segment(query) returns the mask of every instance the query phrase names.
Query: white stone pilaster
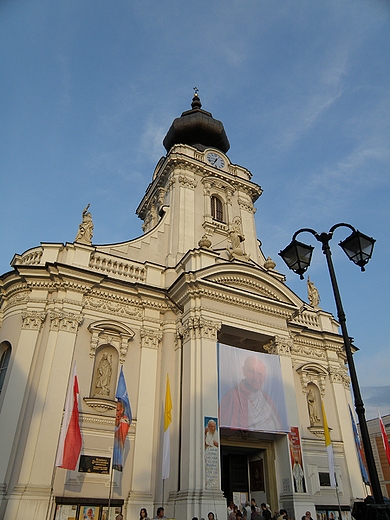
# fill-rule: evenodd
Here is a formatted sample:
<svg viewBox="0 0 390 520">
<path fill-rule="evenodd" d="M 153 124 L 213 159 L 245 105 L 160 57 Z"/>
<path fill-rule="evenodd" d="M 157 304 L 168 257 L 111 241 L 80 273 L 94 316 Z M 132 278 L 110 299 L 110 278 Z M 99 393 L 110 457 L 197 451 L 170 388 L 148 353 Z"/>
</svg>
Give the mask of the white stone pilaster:
<svg viewBox="0 0 390 520">
<path fill-rule="evenodd" d="M 204 438 L 204 416 L 218 417 L 217 357 L 216 342 L 220 323 L 198 316 L 185 319 L 183 325 L 183 369 L 182 400 L 182 421 L 180 487 L 181 491 L 177 494 L 175 511 L 177 518 L 206 517 L 208 511 L 214 511 L 221 519 L 226 513 L 226 505 L 219 484 L 219 489 L 205 489 Z"/>
<path fill-rule="evenodd" d="M 26 446 L 23 455 L 18 481 L 12 494 L 10 500 L 4 520 L 9 520 L 27 515 L 32 520 L 40 520 L 46 517 L 41 514 L 47 511 L 50 499 L 50 493 L 54 471 L 56 454 L 67 388 L 72 367 L 72 362 L 77 331 L 82 319 L 80 315 L 62 312 L 50 312 L 50 330 L 45 354 L 36 387 L 31 386 L 31 390 L 36 393 L 33 412 L 31 418 L 29 434 L 26 441 Z M 12 506 L 18 504 L 17 510 Z M 23 490 L 21 497 L 19 490 Z M 56 471 L 65 471 L 60 469 Z"/>
<path fill-rule="evenodd" d="M 141 339 L 141 351 L 138 404 L 137 411 L 137 428 L 134 443 L 132 490 L 130 491 L 128 504 L 129 510 L 134 515 L 139 513 L 140 507 L 147 507 L 148 513 L 152 506 L 152 475 L 156 472 L 152 455 L 154 451 L 155 435 L 156 392 L 158 352 L 159 346 L 162 336 L 160 332 L 153 329 L 143 328 L 140 333 Z"/>
<path fill-rule="evenodd" d="M 334 401 L 341 432 L 341 439 L 343 439 L 344 454 L 350 480 L 351 492 L 352 497 L 361 497 L 366 495 L 366 489 L 362 479 L 357 453 L 348 406 L 347 395 L 347 391 L 349 394 L 349 386 L 346 385 L 344 371 L 331 370 L 330 376 L 334 394 Z"/>
<path fill-rule="evenodd" d="M 26 391 L 29 381 L 31 364 L 35 353 L 41 327 L 46 315 L 44 311 L 26 311 L 22 313 L 22 328 L 17 345 L 13 345 L 14 355 L 12 369 L 8 383 L 1 412 L 3 417 L 8 417 L 0 422 L 1 453 L 0 462 L 0 482 L 9 482 L 10 477 L 15 459 L 19 455 L 17 452 L 18 441 L 20 436 L 24 418 L 25 406 L 28 396 Z"/>
</svg>

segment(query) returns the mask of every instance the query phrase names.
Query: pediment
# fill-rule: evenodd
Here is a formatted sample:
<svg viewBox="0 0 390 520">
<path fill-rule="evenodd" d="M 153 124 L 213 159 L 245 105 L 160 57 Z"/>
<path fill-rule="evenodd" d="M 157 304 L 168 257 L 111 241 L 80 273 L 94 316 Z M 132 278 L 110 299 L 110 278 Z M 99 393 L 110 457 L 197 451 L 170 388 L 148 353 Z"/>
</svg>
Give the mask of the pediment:
<svg viewBox="0 0 390 520">
<path fill-rule="evenodd" d="M 248 296 L 252 295 L 257 297 L 260 296 L 274 302 L 278 302 L 296 305 L 300 307 L 302 303 L 297 296 L 280 281 L 272 278 L 266 273 L 259 272 L 253 273 L 254 272 L 236 271 L 222 272 L 219 269 L 219 272 L 210 274 L 203 279 L 218 285 L 239 291 Z"/>
</svg>

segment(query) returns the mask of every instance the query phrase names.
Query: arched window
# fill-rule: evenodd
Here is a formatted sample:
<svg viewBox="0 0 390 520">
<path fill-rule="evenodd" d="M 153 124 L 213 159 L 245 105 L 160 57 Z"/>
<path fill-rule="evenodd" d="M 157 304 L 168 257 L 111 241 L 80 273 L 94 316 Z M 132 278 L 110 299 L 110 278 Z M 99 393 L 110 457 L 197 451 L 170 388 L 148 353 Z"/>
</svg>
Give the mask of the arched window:
<svg viewBox="0 0 390 520">
<path fill-rule="evenodd" d="M 221 200 L 216 196 L 212 196 L 211 199 L 211 212 L 212 218 L 220 222 L 224 222 L 223 213 L 223 204 Z"/>
<path fill-rule="evenodd" d="M 10 359 L 11 353 L 11 347 L 10 345 L 5 343 L 6 344 L 0 345 L 0 354 L 1 352 L 0 361 L 0 393 L 1 393 L 4 383 L 6 374 Z"/>
</svg>

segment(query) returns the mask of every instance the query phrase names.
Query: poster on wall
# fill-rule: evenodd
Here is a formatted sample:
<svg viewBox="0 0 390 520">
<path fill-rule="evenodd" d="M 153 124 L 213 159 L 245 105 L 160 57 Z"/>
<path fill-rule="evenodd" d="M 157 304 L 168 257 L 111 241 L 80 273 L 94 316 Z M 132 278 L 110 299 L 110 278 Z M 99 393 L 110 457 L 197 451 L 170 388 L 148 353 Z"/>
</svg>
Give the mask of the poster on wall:
<svg viewBox="0 0 390 520">
<path fill-rule="evenodd" d="M 294 488 L 295 492 L 300 493 L 305 493 L 306 489 L 304 473 L 303 466 L 302 455 L 300 439 L 298 427 L 291 427 L 291 432 L 290 430 L 289 437 L 290 455 L 294 484 Z"/>
<path fill-rule="evenodd" d="M 77 505 L 63 504 L 58 504 L 56 507 L 56 512 L 55 519 L 58 520 L 76 520 L 76 517 Z"/>
<path fill-rule="evenodd" d="M 264 475 L 263 460 L 259 459 L 260 460 L 250 461 L 249 465 L 250 475 L 250 487 L 251 491 L 265 491 Z"/>
<path fill-rule="evenodd" d="M 90 506 L 86 505 L 88 506 L 82 506 L 80 507 L 79 518 L 78 520 L 98 520 L 99 518 L 100 506 Z"/>
<path fill-rule="evenodd" d="M 284 390 L 279 357 L 274 355 L 255 352 L 220 344 L 218 348 L 219 354 L 218 359 L 219 365 L 219 405 L 220 427 L 253 431 L 286 433 L 290 431 L 287 418 L 284 394 Z"/>
<path fill-rule="evenodd" d="M 214 417 L 204 417 L 204 430 L 205 454 L 204 452 L 205 460 L 205 485 L 206 489 L 219 489 L 219 442 L 218 419 Z"/>
<path fill-rule="evenodd" d="M 318 509 L 316 512 L 317 520 L 327 520 L 327 514 L 326 510 Z"/>
</svg>

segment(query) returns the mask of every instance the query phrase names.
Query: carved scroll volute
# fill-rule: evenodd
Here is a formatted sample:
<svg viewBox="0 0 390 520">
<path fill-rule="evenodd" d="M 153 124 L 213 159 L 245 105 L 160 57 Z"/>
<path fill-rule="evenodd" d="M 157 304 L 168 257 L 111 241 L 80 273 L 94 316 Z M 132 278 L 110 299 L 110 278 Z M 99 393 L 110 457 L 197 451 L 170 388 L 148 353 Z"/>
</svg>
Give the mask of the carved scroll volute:
<svg viewBox="0 0 390 520">
<path fill-rule="evenodd" d="M 141 329 L 140 333 L 141 341 L 141 348 L 143 348 L 158 349 L 161 341 L 162 339 L 162 333 L 159 331 L 153 329 L 149 329 L 145 328 Z"/>
<path fill-rule="evenodd" d="M 184 340 L 189 338 L 193 339 L 202 338 L 211 339 L 217 341 L 217 334 L 221 327 L 222 323 L 206 319 L 202 317 L 196 316 L 194 317 L 190 317 L 183 321 L 183 325 L 181 329 L 181 334 Z"/>
<path fill-rule="evenodd" d="M 293 339 L 289 337 L 281 336 L 276 336 L 264 346 L 264 350 L 271 354 L 283 355 L 290 356 L 293 346 Z"/>
</svg>

